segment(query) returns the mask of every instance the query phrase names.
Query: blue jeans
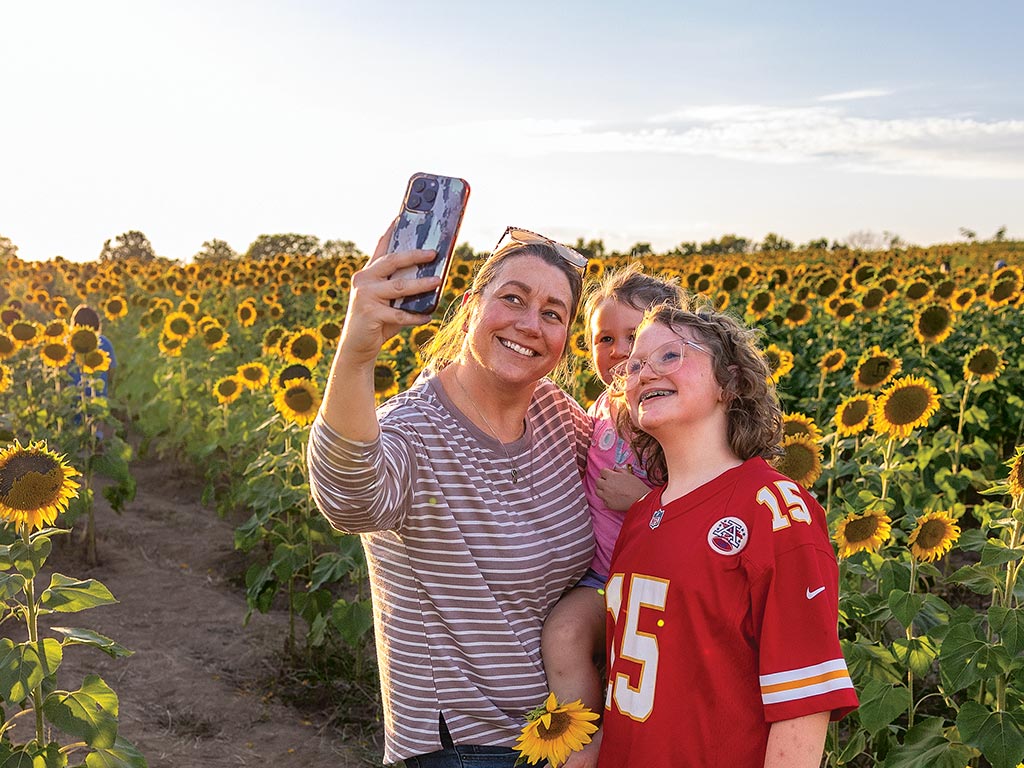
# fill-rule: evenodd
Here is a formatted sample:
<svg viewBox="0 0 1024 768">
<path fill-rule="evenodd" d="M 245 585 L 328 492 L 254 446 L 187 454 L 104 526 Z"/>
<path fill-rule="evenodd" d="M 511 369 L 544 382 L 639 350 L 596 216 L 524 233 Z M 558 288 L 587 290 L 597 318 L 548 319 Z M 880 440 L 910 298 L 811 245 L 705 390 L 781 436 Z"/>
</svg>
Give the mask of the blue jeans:
<svg viewBox="0 0 1024 768">
<path fill-rule="evenodd" d="M 462 745 L 447 748 L 427 754 L 406 758 L 404 762 L 407 768 L 514 768 L 519 753 L 509 748 L 472 745 Z"/>
</svg>

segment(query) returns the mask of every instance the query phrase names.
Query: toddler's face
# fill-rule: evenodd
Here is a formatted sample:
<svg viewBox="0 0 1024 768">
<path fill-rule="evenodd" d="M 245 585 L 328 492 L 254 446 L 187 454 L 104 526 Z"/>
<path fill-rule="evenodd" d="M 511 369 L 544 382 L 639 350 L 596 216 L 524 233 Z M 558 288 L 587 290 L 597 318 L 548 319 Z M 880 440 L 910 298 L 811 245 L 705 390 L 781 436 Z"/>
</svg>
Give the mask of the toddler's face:
<svg viewBox="0 0 1024 768">
<path fill-rule="evenodd" d="M 608 386 L 613 379 L 612 368 L 627 359 L 631 351 L 637 327 L 643 318 L 643 312 L 611 298 L 598 305 L 591 318 L 589 331 L 591 351 L 594 367 L 602 381 Z"/>
</svg>

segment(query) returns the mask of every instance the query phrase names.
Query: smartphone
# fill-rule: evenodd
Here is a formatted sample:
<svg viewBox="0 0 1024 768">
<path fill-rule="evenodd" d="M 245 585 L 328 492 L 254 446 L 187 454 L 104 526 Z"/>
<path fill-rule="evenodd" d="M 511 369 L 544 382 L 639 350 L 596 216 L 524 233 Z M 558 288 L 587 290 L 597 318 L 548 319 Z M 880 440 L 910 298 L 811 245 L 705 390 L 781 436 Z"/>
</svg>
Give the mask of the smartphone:
<svg viewBox="0 0 1024 768">
<path fill-rule="evenodd" d="M 427 173 L 416 173 L 410 178 L 388 249 L 388 253 L 415 249 L 436 250 L 436 258 L 429 263 L 410 266 L 397 271 L 391 278 L 417 278 L 433 276 L 441 278 L 441 286 L 430 292 L 403 297 L 392 301 L 392 306 L 411 312 L 429 315 L 436 310 L 450 268 L 457 235 L 464 214 L 470 191 L 468 183 L 463 179 Z"/>
</svg>

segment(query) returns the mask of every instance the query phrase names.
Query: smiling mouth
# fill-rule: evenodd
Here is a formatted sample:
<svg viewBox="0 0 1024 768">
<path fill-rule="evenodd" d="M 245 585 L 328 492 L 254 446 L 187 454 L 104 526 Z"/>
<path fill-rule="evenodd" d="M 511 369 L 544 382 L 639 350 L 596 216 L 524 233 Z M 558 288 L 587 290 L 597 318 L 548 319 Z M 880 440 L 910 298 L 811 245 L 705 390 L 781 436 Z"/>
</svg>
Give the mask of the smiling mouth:
<svg viewBox="0 0 1024 768">
<path fill-rule="evenodd" d="M 654 398 L 675 394 L 671 391 L 667 390 L 653 390 L 644 393 L 639 399 L 639 402 L 642 403 Z"/>
<path fill-rule="evenodd" d="M 538 355 L 538 353 L 530 349 L 503 338 L 499 338 L 499 341 L 503 346 L 520 355 L 528 357 L 533 357 Z"/>
</svg>

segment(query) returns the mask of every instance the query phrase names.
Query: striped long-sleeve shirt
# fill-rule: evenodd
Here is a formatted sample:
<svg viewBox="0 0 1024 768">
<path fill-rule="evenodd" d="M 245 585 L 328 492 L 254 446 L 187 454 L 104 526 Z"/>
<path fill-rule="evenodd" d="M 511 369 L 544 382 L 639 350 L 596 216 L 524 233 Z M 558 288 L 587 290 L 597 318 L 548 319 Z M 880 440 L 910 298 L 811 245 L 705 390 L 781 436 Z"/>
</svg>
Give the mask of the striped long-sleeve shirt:
<svg viewBox="0 0 1024 768">
<path fill-rule="evenodd" d="M 591 427 L 588 417 L 569 396 L 548 380 L 541 381 L 529 406 L 523 438 L 504 446 L 471 423 L 451 402 L 437 378 L 424 374 L 411 390 L 394 398 L 379 410 L 381 437 L 367 444 L 344 439 L 318 418 L 312 426 L 309 444 L 310 482 L 316 504 L 337 530 L 361 534 L 369 567 L 385 722 L 385 762 L 439 750 L 438 713 L 442 713 L 456 743 L 513 747 L 528 711 L 542 703 L 548 692 L 539 649 L 542 624 L 554 602 L 586 571 L 594 545 L 581 479 Z M 512 482 L 512 466 L 520 472 L 518 482 Z"/>
</svg>

